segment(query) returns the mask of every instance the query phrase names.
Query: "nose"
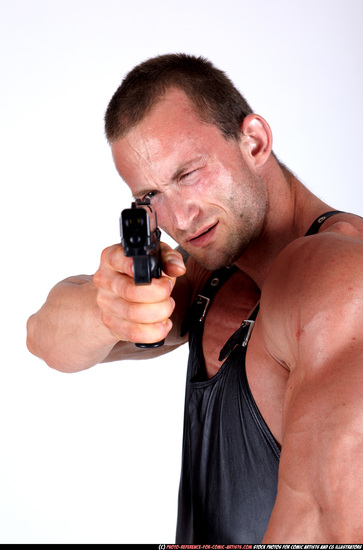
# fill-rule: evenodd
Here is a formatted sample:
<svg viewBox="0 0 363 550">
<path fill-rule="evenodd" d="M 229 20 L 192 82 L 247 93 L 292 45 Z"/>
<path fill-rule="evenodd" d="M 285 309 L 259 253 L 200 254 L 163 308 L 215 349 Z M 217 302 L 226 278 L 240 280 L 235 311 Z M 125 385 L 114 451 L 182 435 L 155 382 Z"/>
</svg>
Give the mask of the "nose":
<svg viewBox="0 0 363 550">
<path fill-rule="evenodd" d="M 196 198 L 182 196 L 182 193 L 175 194 L 173 193 L 166 198 L 166 207 L 171 221 L 175 228 L 184 231 L 189 229 L 194 219 L 198 216 L 200 208 Z"/>
</svg>

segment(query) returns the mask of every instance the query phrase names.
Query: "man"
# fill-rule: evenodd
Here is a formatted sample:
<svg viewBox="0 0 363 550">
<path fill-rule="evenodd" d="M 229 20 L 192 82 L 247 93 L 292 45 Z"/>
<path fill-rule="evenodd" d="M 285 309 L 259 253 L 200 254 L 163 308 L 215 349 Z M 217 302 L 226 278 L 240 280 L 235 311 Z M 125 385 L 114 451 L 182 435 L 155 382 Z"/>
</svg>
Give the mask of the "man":
<svg viewBox="0 0 363 550">
<path fill-rule="evenodd" d="M 163 276 L 148 286 L 134 286 L 131 258 L 126 258 L 119 243 L 104 250 L 96 275 L 72 277 L 55 285 L 42 309 L 28 320 L 28 348 L 51 366 L 65 372 L 78 371 L 104 361 L 152 357 L 172 350 L 189 339 L 190 352 L 187 378 L 182 471 L 179 498 L 177 541 L 181 543 L 294 543 L 361 543 L 363 535 L 362 422 L 363 275 L 363 220 L 351 214 L 336 211 L 309 192 L 273 154 L 271 129 L 263 118 L 253 112 L 226 75 L 201 58 L 184 55 L 165 55 L 147 61 L 129 72 L 105 112 L 106 131 L 117 170 L 136 198 L 149 198 L 162 228 L 180 244 L 180 253 L 163 244 Z M 138 349 L 133 342 L 153 343 L 165 338 L 165 346 L 152 349 Z"/>
</svg>

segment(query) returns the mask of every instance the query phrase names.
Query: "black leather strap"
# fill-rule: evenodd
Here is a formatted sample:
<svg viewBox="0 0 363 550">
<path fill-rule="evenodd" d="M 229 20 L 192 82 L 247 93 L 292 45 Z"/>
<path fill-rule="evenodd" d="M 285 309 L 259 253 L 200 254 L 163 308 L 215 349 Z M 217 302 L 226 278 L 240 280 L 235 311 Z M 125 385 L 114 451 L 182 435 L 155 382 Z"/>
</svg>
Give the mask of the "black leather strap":
<svg viewBox="0 0 363 550">
<path fill-rule="evenodd" d="M 223 361 L 231 352 L 235 346 L 240 345 L 243 347 L 247 347 L 248 342 L 253 329 L 254 324 L 259 310 L 260 305 L 259 302 L 248 319 L 243 321 L 241 325 L 237 331 L 230 337 L 222 349 L 219 356 L 219 361 Z"/>
<path fill-rule="evenodd" d="M 182 324 L 181 331 L 181 336 L 183 336 L 189 331 L 191 327 L 199 322 L 203 323 L 208 308 L 215 295 L 221 287 L 237 269 L 234 265 L 228 267 L 224 267 L 212 273 L 206 284 L 196 298 L 188 311 L 185 319 Z M 305 236 L 316 234 L 324 221 L 335 214 L 344 213 L 343 211 L 334 210 L 325 213 L 315 220 L 306 233 Z M 249 319 L 243 322 L 240 328 L 239 337 L 244 336 L 244 332 L 248 332 L 246 341 L 246 335 L 243 340 L 247 344 L 252 325 L 247 326 L 243 326 L 243 323 L 254 320 L 257 315 L 259 306 L 257 306 Z M 225 346 L 226 350 L 230 341 L 228 341 Z M 221 355 L 225 353 L 222 349 Z"/>
<path fill-rule="evenodd" d="M 220 352 L 219 361 L 223 361 L 231 352 L 235 346 L 240 345 L 243 347 L 247 346 L 259 308 L 259 302 L 250 317 L 246 320 L 244 320 L 239 328 L 228 340 Z M 325 213 L 315 220 L 308 230 L 305 236 L 312 235 L 318 233 L 321 225 L 330 217 L 336 214 L 345 213 L 341 211 L 330 211 Z"/>
<path fill-rule="evenodd" d="M 212 273 L 210 277 L 200 293 L 199 293 L 188 311 L 185 319 L 182 324 L 181 331 L 181 336 L 183 336 L 190 330 L 191 326 L 199 322 L 203 323 L 208 307 L 215 295 L 221 287 L 237 269 L 234 265 L 228 267 L 224 267 Z"/>
<path fill-rule="evenodd" d="M 307 236 L 315 234 L 318 232 L 321 225 L 323 223 L 330 217 L 336 214 L 345 213 L 342 211 L 333 210 L 335 211 L 330 211 L 325 213 L 317 219 L 315 220 L 306 233 L 305 236 Z"/>
</svg>

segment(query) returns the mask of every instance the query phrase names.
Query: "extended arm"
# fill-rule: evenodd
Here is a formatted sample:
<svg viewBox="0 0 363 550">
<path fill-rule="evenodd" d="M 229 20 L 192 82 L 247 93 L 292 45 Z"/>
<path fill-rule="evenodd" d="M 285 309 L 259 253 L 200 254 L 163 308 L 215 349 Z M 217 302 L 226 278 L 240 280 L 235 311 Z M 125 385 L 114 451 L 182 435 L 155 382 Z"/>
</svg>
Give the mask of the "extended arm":
<svg viewBox="0 0 363 550">
<path fill-rule="evenodd" d="M 81 275 L 68 278 L 58 283 L 50 292 L 45 303 L 40 310 L 29 318 L 27 325 L 27 344 L 29 351 L 46 361 L 48 365 L 56 369 L 70 372 L 86 369 L 102 361 L 110 352 L 118 340 L 102 322 L 101 312 L 97 304 L 97 289 L 93 282 L 92 276 Z"/>
<path fill-rule="evenodd" d="M 273 323 L 265 316 L 265 336 L 272 355 L 290 370 L 286 391 L 283 415 L 283 434 L 277 498 L 264 540 L 267 543 L 357 543 L 363 541 L 363 364 L 363 245 L 360 235 L 326 233 L 293 243 L 281 256 L 268 284 L 265 303 L 261 302 L 261 311 L 273 311 Z"/>
<path fill-rule="evenodd" d="M 59 283 L 51 290 L 45 303 L 40 310 L 29 318 L 27 344 L 30 351 L 45 360 L 50 367 L 66 372 L 73 372 L 86 369 L 100 362 L 121 359 L 146 358 L 170 351 L 183 342 L 176 333 L 183 311 L 183 304 L 188 303 L 188 286 L 184 277 L 180 277 L 176 282 L 176 277 L 185 273 L 185 269 L 175 264 L 175 259 L 181 261 L 181 256 L 166 245 L 163 246 L 163 263 L 165 270 L 169 275 L 153 281 L 151 285 L 134 286 L 132 271 L 132 259 L 124 257 L 121 245 L 116 245 L 105 250 L 101 257 L 100 267 L 94 277 L 84 275 L 69 278 Z M 133 345 L 135 341 L 150 342 L 161 340 L 168 336 L 165 346 L 156 350 L 140 350 Z M 180 302 L 182 305 L 174 308 L 174 304 Z M 173 324 L 168 320 L 173 315 Z M 175 298 L 170 298 L 172 291 Z"/>
</svg>

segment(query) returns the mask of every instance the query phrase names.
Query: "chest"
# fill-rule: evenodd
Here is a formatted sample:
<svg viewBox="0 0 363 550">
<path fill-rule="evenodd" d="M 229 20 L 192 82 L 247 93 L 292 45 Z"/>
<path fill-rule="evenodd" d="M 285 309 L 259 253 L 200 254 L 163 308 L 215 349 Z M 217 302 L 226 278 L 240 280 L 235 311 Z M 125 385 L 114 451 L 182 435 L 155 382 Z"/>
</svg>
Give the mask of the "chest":
<svg viewBox="0 0 363 550">
<path fill-rule="evenodd" d="M 249 278 L 238 271 L 219 290 L 208 308 L 204 323 L 202 345 L 207 378 L 212 378 L 219 370 L 222 364 L 218 359 L 221 349 L 230 337 L 250 315 L 260 298 L 259 290 Z M 270 430 L 277 441 L 281 442 L 282 409 L 288 376 L 288 372 L 272 358 L 265 344 L 260 327 L 259 313 L 248 345 L 246 357 L 246 372 L 249 386 L 257 406 Z"/>
<path fill-rule="evenodd" d="M 250 314 L 258 302 L 260 297 L 260 292 L 252 280 L 243 273 L 237 271 L 220 287 L 206 310 L 202 343 L 204 359 L 206 370 L 207 378 L 212 378 L 218 371 L 221 365 L 218 359 L 220 351 L 226 342 L 230 337 L 240 326 L 243 321 L 248 318 Z"/>
</svg>

